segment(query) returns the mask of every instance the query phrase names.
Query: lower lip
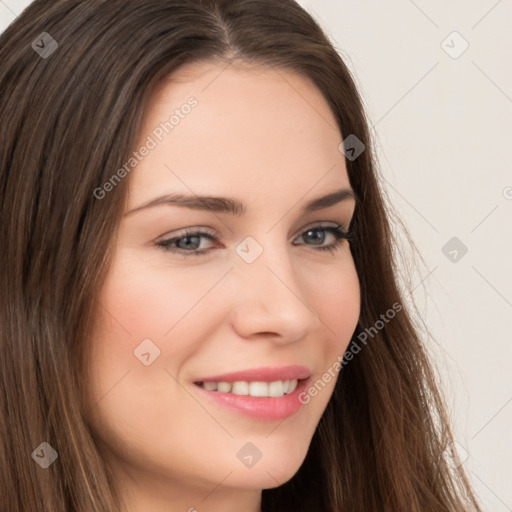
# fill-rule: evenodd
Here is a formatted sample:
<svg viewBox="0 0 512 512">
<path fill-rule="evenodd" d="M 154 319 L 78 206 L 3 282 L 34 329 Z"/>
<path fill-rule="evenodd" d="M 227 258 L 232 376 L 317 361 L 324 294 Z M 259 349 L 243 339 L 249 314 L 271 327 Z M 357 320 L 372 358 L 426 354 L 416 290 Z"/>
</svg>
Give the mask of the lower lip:
<svg viewBox="0 0 512 512">
<path fill-rule="evenodd" d="M 299 399 L 299 395 L 307 386 L 308 379 L 299 380 L 297 387 L 292 393 L 278 397 L 255 397 L 248 395 L 236 395 L 232 393 L 220 393 L 216 391 L 211 391 L 196 385 L 193 385 L 208 398 L 219 404 L 241 413 L 257 419 L 268 421 L 282 420 L 297 413 L 303 405 Z"/>
</svg>

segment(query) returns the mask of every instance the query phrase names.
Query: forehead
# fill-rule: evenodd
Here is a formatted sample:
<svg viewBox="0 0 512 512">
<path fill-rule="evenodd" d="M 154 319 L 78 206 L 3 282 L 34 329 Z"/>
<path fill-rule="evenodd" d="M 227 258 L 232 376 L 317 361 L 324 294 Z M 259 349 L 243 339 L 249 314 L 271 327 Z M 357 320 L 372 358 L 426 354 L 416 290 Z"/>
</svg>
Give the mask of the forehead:
<svg viewBox="0 0 512 512">
<path fill-rule="evenodd" d="M 332 112 L 320 91 L 308 78 L 289 70 L 271 68 L 238 62 L 229 65 L 211 62 L 203 62 L 183 67 L 160 83 L 149 100 L 145 110 L 136 148 L 143 146 L 151 139 L 152 148 L 131 172 L 130 201 L 131 206 L 165 190 L 223 195 L 226 187 L 237 190 L 239 194 L 260 195 L 274 189 L 286 187 L 295 195 L 303 195 L 322 180 L 322 190 L 349 185 L 344 158 L 338 147 L 341 141 L 341 135 Z"/>
</svg>

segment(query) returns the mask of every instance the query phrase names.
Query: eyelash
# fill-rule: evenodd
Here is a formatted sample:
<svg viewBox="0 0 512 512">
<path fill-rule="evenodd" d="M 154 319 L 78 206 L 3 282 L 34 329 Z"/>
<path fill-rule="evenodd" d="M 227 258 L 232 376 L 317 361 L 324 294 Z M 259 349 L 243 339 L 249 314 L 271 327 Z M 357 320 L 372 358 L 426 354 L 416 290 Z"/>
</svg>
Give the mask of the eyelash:
<svg viewBox="0 0 512 512">
<path fill-rule="evenodd" d="M 173 247 L 171 244 L 188 237 L 198 236 L 202 236 L 210 240 L 218 243 L 218 239 L 211 233 L 204 231 L 198 231 L 186 230 L 181 236 L 156 242 L 155 245 L 166 252 L 170 252 L 179 254 L 185 257 L 192 256 L 200 256 L 206 254 L 210 249 L 187 251 Z M 334 226 L 325 226 L 321 225 L 307 228 L 300 236 L 302 236 L 309 231 L 325 231 L 329 232 L 335 236 L 336 240 L 335 242 L 327 246 L 315 247 L 315 250 L 320 251 L 327 251 L 333 254 L 340 249 L 343 240 L 353 241 L 353 236 L 351 231 L 343 229 L 340 225 Z"/>
</svg>

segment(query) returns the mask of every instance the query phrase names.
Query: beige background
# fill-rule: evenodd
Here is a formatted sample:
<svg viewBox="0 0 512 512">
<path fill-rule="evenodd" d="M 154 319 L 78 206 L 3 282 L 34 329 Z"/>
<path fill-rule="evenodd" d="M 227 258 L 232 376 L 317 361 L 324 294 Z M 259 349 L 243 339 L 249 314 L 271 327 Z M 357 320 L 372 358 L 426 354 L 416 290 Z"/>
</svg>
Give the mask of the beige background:
<svg viewBox="0 0 512 512">
<path fill-rule="evenodd" d="M 374 130 L 384 185 L 391 201 L 405 223 L 426 264 L 413 277 L 413 293 L 431 335 L 427 340 L 429 348 L 438 361 L 444 389 L 451 407 L 459 453 L 485 509 L 494 512 L 512 511 L 512 493 L 509 481 L 512 473 L 512 389 L 511 374 L 512 274 L 510 267 L 512 248 L 512 65 L 512 0 L 431 1 L 393 0 L 387 1 L 301 0 L 301 4 L 311 12 L 324 28 L 355 75 Z M 30 1 L 0 0 L 0 31 L 12 21 Z M 469 249 L 464 255 L 453 246 L 441 251 L 454 236 Z"/>
</svg>

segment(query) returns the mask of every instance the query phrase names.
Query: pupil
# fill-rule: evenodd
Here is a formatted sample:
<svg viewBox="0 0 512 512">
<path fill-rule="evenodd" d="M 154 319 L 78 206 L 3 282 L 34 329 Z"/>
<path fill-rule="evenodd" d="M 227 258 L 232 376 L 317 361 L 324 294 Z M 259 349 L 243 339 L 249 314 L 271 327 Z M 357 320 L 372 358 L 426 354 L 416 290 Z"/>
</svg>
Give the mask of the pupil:
<svg viewBox="0 0 512 512">
<path fill-rule="evenodd" d="M 196 235 L 194 236 L 187 236 L 182 238 L 183 241 L 189 241 L 181 244 L 185 246 L 185 248 L 189 248 L 191 245 L 195 245 L 197 242 L 199 237 Z M 189 242 L 193 239 L 197 239 L 195 241 Z"/>
<path fill-rule="evenodd" d="M 312 229 L 307 231 L 307 236 L 308 236 L 312 233 L 316 233 L 317 236 L 313 236 L 313 241 L 315 241 L 315 240 L 320 244 L 324 241 L 325 235 L 324 231 Z"/>
</svg>

